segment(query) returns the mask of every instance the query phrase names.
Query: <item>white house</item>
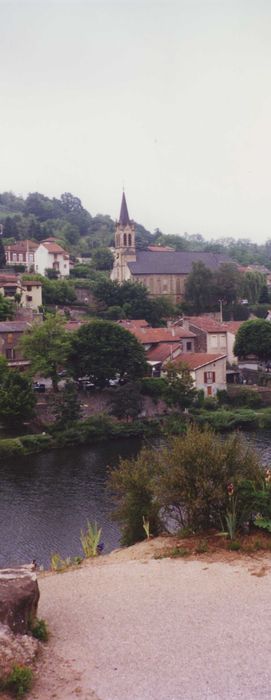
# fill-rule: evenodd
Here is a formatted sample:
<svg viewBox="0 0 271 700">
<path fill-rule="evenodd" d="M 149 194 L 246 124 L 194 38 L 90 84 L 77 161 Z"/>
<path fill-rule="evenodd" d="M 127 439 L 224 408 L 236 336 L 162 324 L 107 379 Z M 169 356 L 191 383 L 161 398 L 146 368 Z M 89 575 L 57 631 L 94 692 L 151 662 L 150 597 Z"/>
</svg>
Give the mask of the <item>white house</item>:
<svg viewBox="0 0 271 700">
<path fill-rule="evenodd" d="M 181 362 L 185 364 L 188 367 L 196 389 L 199 390 L 203 389 L 205 396 L 215 396 L 218 390 L 226 390 L 226 354 L 194 353 L 183 353 L 172 362 L 177 365 Z"/>
<path fill-rule="evenodd" d="M 40 243 L 35 252 L 35 272 L 45 276 L 47 268 L 48 269 L 56 271 L 59 277 L 64 277 L 69 276 L 70 268 L 69 254 L 55 241 L 55 238 L 48 238 Z"/>
</svg>

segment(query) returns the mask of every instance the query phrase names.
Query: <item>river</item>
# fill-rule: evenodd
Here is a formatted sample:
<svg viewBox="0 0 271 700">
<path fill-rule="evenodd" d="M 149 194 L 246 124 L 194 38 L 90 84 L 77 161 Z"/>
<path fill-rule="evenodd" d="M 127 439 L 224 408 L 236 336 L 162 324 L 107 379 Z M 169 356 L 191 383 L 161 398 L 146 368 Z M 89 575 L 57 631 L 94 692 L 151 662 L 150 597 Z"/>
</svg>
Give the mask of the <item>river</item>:
<svg viewBox="0 0 271 700">
<path fill-rule="evenodd" d="M 105 487 L 107 467 L 117 465 L 120 456 L 129 458 L 137 454 L 141 444 L 139 440 L 121 440 L 103 445 L 79 447 L 30 456 L 26 458 L 18 457 L 11 462 L 0 465 L 0 530 L 1 534 L 0 547 L 0 567 L 30 562 L 34 559 L 48 569 L 51 554 L 56 552 L 65 557 L 81 554 L 80 530 L 85 527 L 87 520 L 102 527 L 102 538 L 106 553 L 119 545 L 119 528 L 111 519 L 112 503 Z M 247 433 L 248 440 L 260 453 L 264 464 L 271 463 L 271 431 Z"/>
</svg>

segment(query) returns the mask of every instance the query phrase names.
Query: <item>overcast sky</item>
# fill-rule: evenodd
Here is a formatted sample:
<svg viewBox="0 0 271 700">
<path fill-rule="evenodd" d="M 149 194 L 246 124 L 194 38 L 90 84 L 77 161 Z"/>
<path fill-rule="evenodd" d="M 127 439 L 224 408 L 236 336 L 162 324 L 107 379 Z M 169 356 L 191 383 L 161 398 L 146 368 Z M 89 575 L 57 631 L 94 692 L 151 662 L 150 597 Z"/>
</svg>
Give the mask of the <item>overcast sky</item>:
<svg viewBox="0 0 271 700">
<path fill-rule="evenodd" d="M 69 191 L 80 197 L 84 206 L 94 215 L 98 212 L 118 217 L 122 190 L 125 186 L 130 216 L 153 231 L 157 227 L 167 233 L 201 233 L 208 238 L 222 236 L 249 237 L 260 242 L 271 236 L 270 172 L 271 153 L 271 1 L 266 0 L 36 0 L 0 0 L 0 72 L 0 192 L 8 190 L 25 195 L 32 190 L 53 196 Z"/>
</svg>

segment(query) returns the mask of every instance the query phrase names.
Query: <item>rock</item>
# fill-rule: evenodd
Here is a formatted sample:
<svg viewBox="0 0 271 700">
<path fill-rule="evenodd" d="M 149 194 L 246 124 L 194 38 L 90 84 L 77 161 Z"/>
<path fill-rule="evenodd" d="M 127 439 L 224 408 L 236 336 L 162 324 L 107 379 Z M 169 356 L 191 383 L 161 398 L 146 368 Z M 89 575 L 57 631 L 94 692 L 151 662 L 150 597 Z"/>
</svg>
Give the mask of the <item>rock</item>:
<svg viewBox="0 0 271 700">
<path fill-rule="evenodd" d="M 30 666 L 32 663 L 37 653 L 39 644 L 37 640 L 30 636 L 17 634 L 12 633 L 8 626 L 0 624 L 0 677 L 1 681 L 5 680 L 11 671 L 14 665 L 25 665 Z"/>
<path fill-rule="evenodd" d="M 7 624 L 13 633 L 25 634 L 31 629 L 31 625 L 37 614 L 37 610 L 39 598 L 39 589 L 36 574 L 31 570 L 31 566 L 26 566 L 13 569 L 4 569 L 0 570 L 0 623 Z"/>
</svg>

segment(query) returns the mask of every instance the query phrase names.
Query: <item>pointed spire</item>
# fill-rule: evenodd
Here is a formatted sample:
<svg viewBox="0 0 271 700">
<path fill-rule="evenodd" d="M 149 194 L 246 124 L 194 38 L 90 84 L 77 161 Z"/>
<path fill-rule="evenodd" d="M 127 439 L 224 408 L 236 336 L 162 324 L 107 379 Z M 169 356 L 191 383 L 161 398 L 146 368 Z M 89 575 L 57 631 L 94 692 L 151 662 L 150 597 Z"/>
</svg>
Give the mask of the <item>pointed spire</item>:
<svg viewBox="0 0 271 700">
<path fill-rule="evenodd" d="M 121 206 L 120 214 L 119 223 L 121 226 L 126 226 L 130 224 L 130 222 L 127 205 L 125 196 L 125 192 L 123 191 Z"/>
</svg>

